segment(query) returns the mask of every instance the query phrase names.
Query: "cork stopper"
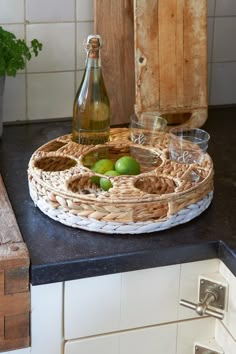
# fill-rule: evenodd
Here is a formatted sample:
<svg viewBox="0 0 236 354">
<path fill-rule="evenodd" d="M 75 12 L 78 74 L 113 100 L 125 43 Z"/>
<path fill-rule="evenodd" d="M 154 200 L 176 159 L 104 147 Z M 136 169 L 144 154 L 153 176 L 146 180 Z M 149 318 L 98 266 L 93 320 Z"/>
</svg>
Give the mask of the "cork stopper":
<svg viewBox="0 0 236 354">
<path fill-rule="evenodd" d="M 87 39 L 84 44 L 89 58 L 95 58 L 93 59 L 99 58 L 99 51 L 102 46 L 102 39 L 100 35 L 89 35 L 87 38 Z"/>
</svg>

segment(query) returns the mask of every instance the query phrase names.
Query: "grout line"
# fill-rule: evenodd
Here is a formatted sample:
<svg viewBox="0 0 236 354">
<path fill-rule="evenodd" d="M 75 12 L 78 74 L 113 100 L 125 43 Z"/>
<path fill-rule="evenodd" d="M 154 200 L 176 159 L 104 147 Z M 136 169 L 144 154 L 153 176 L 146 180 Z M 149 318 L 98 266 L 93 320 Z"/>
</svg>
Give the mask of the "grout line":
<svg viewBox="0 0 236 354">
<path fill-rule="evenodd" d="M 52 71 L 54 70 L 50 71 L 33 71 L 27 72 L 28 75 L 35 74 L 53 74 L 68 73 L 73 73 L 77 71 L 75 70 L 73 68 L 71 69 L 60 70 L 56 71 L 58 70 Z M 82 71 L 82 69 L 78 70 L 78 71 Z"/>
<path fill-rule="evenodd" d="M 26 63 L 25 71 L 24 76 L 25 74 L 25 117 L 26 121 L 29 121 L 28 108 L 28 101 L 29 103 L 28 96 L 28 70 L 27 66 L 28 64 Z M 26 22 L 26 0 L 24 0 L 24 38 L 27 43 L 27 39 Z"/>
<path fill-rule="evenodd" d="M 235 338 L 233 334 L 231 332 L 227 326 L 224 322 L 220 320 L 216 320 L 220 326 L 222 326 L 234 342 L 235 342 Z"/>
<path fill-rule="evenodd" d="M 216 4 L 216 0 L 214 3 L 214 9 L 213 14 L 214 12 L 213 20 L 212 37 L 211 49 L 210 56 L 210 60 L 209 81 L 209 85 L 208 96 L 209 94 L 208 100 L 208 104 L 210 104 L 212 95 L 212 85 L 213 67 L 213 56 L 214 48 L 215 30 L 215 20 Z"/>
<path fill-rule="evenodd" d="M 82 23 L 92 23 L 95 21 L 93 20 L 81 20 L 77 21 L 75 17 L 75 20 L 67 21 L 61 21 L 57 20 L 53 21 L 37 21 L 31 22 L 26 20 L 26 18 L 24 22 L 12 22 L 0 23 L 0 26 L 9 25 L 21 25 L 27 22 L 28 25 L 36 25 L 51 24 L 55 25 L 56 24 L 70 24 L 77 23 L 75 24 Z M 76 17 L 76 14 L 75 15 Z"/>
<path fill-rule="evenodd" d="M 176 325 L 177 327 L 183 323 L 186 323 L 196 321 L 202 321 L 210 318 L 212 317 L 207 316 L 199 317 L 201 316 L 194 318 L 187 318 L 183 320 L 175 320 L 167 322 L 156 323 L 149 325 L 143 325 L 135 327 L 113 330 L 110 332 L 95 334 L 87 335 L 76 340 L 81 341 L 85 339 L 96 338 L 103 337 L 105 334 L 106 336 L 113 335 L 126 334 L 129 332 L 137 332 L 146 329 L 150 329 L 154 328 L 163 327 L 171 325 Z"/>
</svg>

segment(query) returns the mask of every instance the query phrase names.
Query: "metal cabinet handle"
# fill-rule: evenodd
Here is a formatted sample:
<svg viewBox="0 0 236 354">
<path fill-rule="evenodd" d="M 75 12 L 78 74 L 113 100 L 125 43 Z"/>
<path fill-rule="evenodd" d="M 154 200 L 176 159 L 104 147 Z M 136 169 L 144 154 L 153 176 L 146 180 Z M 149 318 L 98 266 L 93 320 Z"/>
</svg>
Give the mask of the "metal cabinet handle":
<svg viewBox="0 0 236 354">
<path fill-rule="evenodd" d="M 206 315 L 208 315 L 214 317 L 218 319 L 223 320 L 224 316 L 225 315 L 221 312 L 210 309 L 208 307 L 211 303 L 216 301 L 218 297 L 218 293 L 216 292 L 214 288 L 208 288 L 205 293 L 204 299 L 200 302 L 196 304 L 186 300 L 182 299 L 180 301 L 180 305 L 196 311 L 197 314 L 201 316 Z"/>
</svg>

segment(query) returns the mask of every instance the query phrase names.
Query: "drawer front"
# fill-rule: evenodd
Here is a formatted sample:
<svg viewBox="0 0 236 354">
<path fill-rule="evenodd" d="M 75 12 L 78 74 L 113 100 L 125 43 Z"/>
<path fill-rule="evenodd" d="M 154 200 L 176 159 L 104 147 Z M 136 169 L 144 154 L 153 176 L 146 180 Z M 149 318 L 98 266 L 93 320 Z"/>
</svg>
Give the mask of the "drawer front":
<svg viewBox="0 0 236 354">
<path fill-rule="evenodd" d="M 78 338 L 86 336 L 114 331 L 119 328 L 120 308 L 120 294 L 121 274 L 115 274 L 113 275 L 89 278 L 79 280 L 71 281 L 65 283 L 64 317 L 65 335 L 65 339 L 69 339 Z"/>
<path fill-rule="evenodd" d="M 169 322 L 177 320 L 178 312 L 179 281 L 180 269 L 179 265 L 155 268 L 129 272 L 65 282 L 65 306 L 64 310 L 65 328 L 65 339 L 72 339 L 122 330 Z"/>
<path fill-rule="evenodd" d="M 65 354 L 89 354 L 93 353 L 100 354 L 128 354 L 132 353 L 139 354 L 176 354 L 176 346 L 177 324 L 166 325 L 136 330 L 120 333 L 85 339 L 68 341 L 65 345 Z"/>
</svg>

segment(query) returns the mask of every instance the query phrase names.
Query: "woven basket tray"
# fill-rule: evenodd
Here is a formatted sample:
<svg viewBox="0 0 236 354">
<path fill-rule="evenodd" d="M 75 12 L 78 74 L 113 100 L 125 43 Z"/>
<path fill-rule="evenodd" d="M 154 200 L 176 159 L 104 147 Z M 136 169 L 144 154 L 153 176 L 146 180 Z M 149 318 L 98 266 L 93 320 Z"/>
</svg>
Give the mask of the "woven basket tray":
<svg viewBox="0 0 236 354">
<path fill-rule="evenodd" d="M 161 136 L 154 147 L 132 144 L 128 137 L 128 129 L 121 129 L 112 129 L 110 142 L 104 145 L 92 146 L 80 145 L 71 141 L 71 135 L 62 136 L 47 143 L 34 152 L 30 160 L 28 169 L 29 189 L 31 197 L 40 210 L 51 218 L 70 226 L 97 232 L 110 233 L 129 233 L 134 234 L 158 231 L 172 227 L 179 224 L 187 222 L 199 215 L 209 206 L 213 196 L 213 162 L 207 153 L 201 165 L 177 163 L 168 159 L 168 133 Z M 124 176 L 108 177 L 114 186 L 108 191 L 104 191 L 91 181 L 91 177 L 96 175 L 89 167 L 99 159 L 108 157 L 114 161 L 125 155 L 130 155 L 136 158 L 141 166 L 141 174 L 134 176 Z M 198 177 L 198 182 L 192 182 L 191 173 Z"/>
</svg>

